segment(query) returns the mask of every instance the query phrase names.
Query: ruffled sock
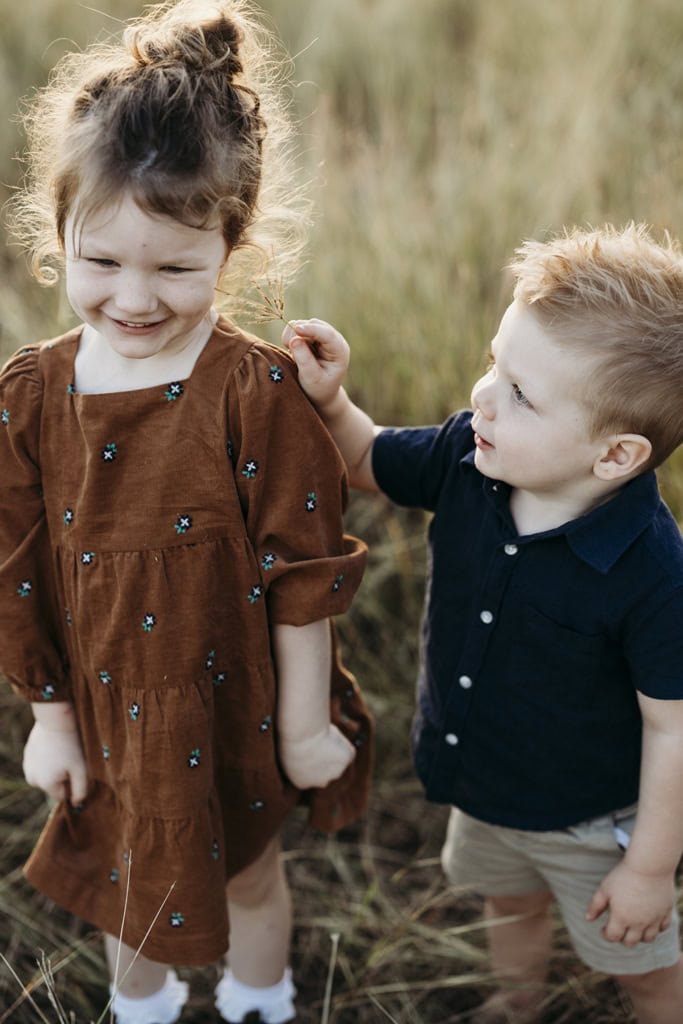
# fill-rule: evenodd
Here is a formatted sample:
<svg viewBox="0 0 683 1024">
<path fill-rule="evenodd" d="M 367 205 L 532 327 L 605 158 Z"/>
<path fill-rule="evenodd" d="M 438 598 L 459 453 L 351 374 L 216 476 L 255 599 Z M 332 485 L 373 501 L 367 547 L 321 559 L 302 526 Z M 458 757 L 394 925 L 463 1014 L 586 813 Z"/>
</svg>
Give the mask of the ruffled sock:
<svg viewBox="0 0 683 1024">
<path fill-rule="evenodd" d="M 224 1020 L 230 1024 L 239 1024 L 249 1012 L 258 1011 L 263 1024 L 284 1024 L 295 1017 L 295 1009 L 293 1000 L 296 995 L 296 990 L 291 977 L 291 971 L 288 967 L 279 983 L 269 987 L 258 988 L 245 985 L 237 980 L 229 969 L 225 969 L 223 976 L 215 989 L 216 999 L 215 1004 Z"/>
<path fill-rule="evenodd" d="M 187 999 L 189 988 L 187 982 L 180 981 L 174 970 L 169 970 L 163 987 L 152 995 L 141 998 L 132 998 L 117 992 L 113 999 L 112 1006 L 117 1024 L 174 1024 L 180 1019 L 180 1014 Z"/>
</svg>

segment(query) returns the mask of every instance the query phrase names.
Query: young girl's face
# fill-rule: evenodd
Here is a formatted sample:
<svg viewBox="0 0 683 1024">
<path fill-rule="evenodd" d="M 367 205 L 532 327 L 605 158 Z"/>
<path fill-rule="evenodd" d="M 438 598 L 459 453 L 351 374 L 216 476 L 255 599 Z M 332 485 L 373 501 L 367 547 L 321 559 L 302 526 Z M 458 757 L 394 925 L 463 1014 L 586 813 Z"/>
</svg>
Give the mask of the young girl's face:
<svg viewBox="0 0 683 1024">
<path fill-rule="evenodd" d="M 164 216 L 154 216 L 143 211 L 128 194 L 92 215 L 74 229 L 73 219 L 67 219 L 65 239 L 67 296 L 74 310 L 118 355 L 134 359 L 146 358 L 162 352 L 171 356 L 196 340 L 206 328 L 218 277 L 226 259 L 226 247 L 220 228 L 197 229 Z"/>
</svg>

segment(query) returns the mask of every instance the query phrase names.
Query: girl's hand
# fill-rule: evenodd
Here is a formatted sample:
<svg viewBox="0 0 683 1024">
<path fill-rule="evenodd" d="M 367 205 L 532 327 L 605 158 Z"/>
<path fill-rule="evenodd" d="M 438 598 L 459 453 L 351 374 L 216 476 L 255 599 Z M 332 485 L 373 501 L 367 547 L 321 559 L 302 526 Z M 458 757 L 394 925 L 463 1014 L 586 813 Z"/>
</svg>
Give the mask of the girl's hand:
<svg viewBox="0 0 683 1024">
<path fill-rule="evenodd" d="M 332 781 L 340 777 L 355 758 L 356 750 L 335 725 L 329 724 L 324 730 L 312 736 L 289 740 L 281 736 L 279 740 L 279 749 L 280 757 L 285 773 L 292 783 L 299 789 L 322 788 Z"/>
<path fill-rule="evenodd" d="M 349 363 L 350 349 L 344 337 L 331 325 L 321 320 L 313 319 L 288 322 L 282 334 L 282 344 L 289 349 L 298 366 L 300 383 L 309 398 L 321 411 L 333 402 L 339 391 Z"/>
<path fill-rule="evenodd" d="M 24 749 L 23 762 L 24 775 L 28 783 L 41 789 L 51 798 L 58 801 L 69 799 L 73 807 L 82 804 L 86 797 L 88 779 L 86 765 L 79 736 L 76 729 L 51 728 L 43 722 L 36 721 L 31 731 Z"/>
</svg>

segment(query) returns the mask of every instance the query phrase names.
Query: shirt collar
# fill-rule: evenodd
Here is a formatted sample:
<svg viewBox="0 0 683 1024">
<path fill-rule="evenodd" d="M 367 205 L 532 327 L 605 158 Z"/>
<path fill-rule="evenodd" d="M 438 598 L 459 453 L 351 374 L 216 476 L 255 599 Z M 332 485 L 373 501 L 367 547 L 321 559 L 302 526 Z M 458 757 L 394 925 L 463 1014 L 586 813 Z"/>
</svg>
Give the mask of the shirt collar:
<svg viewBox="0 0 683 1024">
<path fill-rule="evenodd" d="M 622 555 L 652 522 L 661 504 L 661 499 L 654 470 L 632 479 L 610 500 L 586 514 L 555 529 L 522 539 L 528 541 L 564 535 L 574 554 L 596 570 L 604 574 L 609 572 Z M 507 484 L 482 477 L 485 493 L 506 520 L 510 520 L 509 505 L 510 488 Z M 460 461 L 470 465 L 478 473 L 474 461 L 474 452 L 470 452 Z"/>
</svg>

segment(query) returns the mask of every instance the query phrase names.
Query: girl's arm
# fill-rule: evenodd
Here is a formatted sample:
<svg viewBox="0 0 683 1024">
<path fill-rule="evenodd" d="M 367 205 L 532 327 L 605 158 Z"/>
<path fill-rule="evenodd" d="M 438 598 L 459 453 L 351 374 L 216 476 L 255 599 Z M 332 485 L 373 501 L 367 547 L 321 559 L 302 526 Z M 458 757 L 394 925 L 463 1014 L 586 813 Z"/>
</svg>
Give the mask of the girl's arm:
<svg viewBox="0 0 683 1024">
<path fill-rule="evenodd" d="M 609 909 L 609 919 L 602 932 L 608 940 L 632 946 L 641 941 L 653 941 L 659 931 L 668 925 L 675 896 L 675 873 L 683 847 L 683 700 L 654 699 L 637 693 L 643 721 L 643 739 L 640 790 L 637 816 L 632 838 L 622 862 L 606 876 L 591 902 L 587 916 L 590 921 Z"/>
<path fill-rule="evenodd" d="M 288 347 L 298 366 L 300 384 L 314 405 L 338 447 L 345 462 L 351 486 L 365 490 L 375 491 L 379 489 L 372 470 L 372 448 L 375 437 L 380 430 L 368 415 L 352 403 L 341 384 L 349 363 L 349 347 L 344 337 L 329 324 L 320 320 L 314 319 L 289 323 L 283 333 L 283 343 Z"/>
<path fill-rule="evenodd" d="M 32 704 L 35 722 L 24 749 L 23 770 L 28 783 L 45 791 L 47 795 L 56 800 L 69 799 L 72 806 L 78 806 L 84 801 L 87 793 L 87 771 L 72 705 L 69 701 L 51 704 Z"/>
<path fill-rule="evenodd" d="M 301 626 L 275 624 L 272 629 L 274 653 L 278 677 L 278 746 L 283 769 L 292 783 L 300 789 L 323 787 L 342 774 L 355 757 L 355 748 L 330 721 L 330 699 L 329 684 L 331 665 L 331 635 L 328 619 Z"/>
</svg>

